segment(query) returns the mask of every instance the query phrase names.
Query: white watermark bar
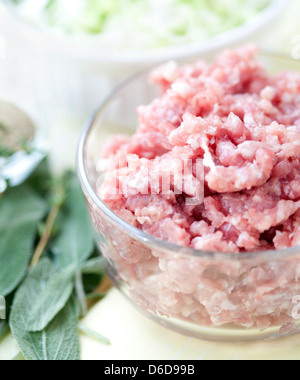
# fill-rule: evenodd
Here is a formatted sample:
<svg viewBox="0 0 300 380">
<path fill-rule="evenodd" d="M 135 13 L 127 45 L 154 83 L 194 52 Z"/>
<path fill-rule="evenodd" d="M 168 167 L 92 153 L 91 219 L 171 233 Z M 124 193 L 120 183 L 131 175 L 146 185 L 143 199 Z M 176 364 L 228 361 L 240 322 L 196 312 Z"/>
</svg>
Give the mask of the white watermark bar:
<svg viewBox="0 0 300 380">
<path fill-rule="evenodd" d="M 2 296 L 0 296 L 0 320 L 2 320 L 6 319 L 6 302 L 4 297 Z"/>
</svg>

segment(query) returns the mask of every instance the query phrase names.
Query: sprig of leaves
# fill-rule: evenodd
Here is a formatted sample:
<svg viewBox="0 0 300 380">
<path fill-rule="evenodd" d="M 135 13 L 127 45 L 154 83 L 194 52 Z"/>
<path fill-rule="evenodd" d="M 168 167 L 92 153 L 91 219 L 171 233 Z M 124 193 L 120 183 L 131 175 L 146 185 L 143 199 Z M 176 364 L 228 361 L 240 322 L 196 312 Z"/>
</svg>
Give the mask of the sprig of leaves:
<svg viewBox="0 0 300 380">
<path fill-rule="evenodd" d="M 46 210 L 46 202 L 36 194 L 31 189 L 25 185 L 12 189 L 7 192 L 0 202 L 0 294 L 5 297 L 12 292 L 20 282 L 25 275 L 32 253 L 32 249 L 36 233 L 38 222 L 44 217 Z"/>
<path fill-rule="evenodd" d="M 28 360 L 80 360 L 78 336 L 76 332 L 77 326 L 77 319 L 76 310 L 69 300 L 72 292 L 72 285 L 69 275 L 66 280 L 62 280 L 63 273 L 57 273 L 53 265 L 49 259 L 45 258 L 31 271 L 22 285 L 16 294 L 11 313 L 10 324 L 13 335 L 17 341 L 24 356 Z M 61 288 L 60 285 L 65 285 L 67 283 L 67 290 Z M 48 297 L 49 305 L 45 304 Z M 57 302 L 54 297 L 59 297 Z M 55 285 L 55 280 L 58 281 Z"/>
<path fill-rule="evenodd" d="M 79 327 L 79 317 L 87 311 L 86 300 L 91 298 L 104 276 L 104 259 L 97 256 L 90 224 L 81 190 L 74 174 L 69 173 L 58 179 L 54 179 L 51 175 L 45 160 L 24 185 L 6 191 L 0 201 L 0 294 L 8 298 L 8 323 L 0 321 L 0 342 L 9 328 L 17 342 L 23 355 L 26 360 L 80 360 L 78 331 Z M 100 334 L 95 334 L 80 324 L 80 330 L 95 336 L 106 345 L 110 342 Z"/>
</svg>

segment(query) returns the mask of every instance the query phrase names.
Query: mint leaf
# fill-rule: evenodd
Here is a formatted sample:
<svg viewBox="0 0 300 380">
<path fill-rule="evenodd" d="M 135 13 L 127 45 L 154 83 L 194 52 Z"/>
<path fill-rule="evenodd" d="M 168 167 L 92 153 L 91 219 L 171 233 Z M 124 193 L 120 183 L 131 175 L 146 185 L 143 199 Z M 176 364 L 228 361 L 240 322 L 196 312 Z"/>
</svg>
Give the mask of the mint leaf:
<svg viewBox="0 0 300 380">
<path fill-rule="evenodd" d="M 53 265 L 49 259 L 43 258 L 38 264 L 30 273 L 22 285 L 16 293 L 10 316 L 10 325 L 13 336 L 17 341 L 24 357 L 28 360 L 79 360 L 79 344 L 77 330 L 77 310 L 72 301 L 69 301 L 63 309 L 56 316 L 43 331 L 37 332 L 30 332 L 26 331 L 30 321 L 33 325 L 33 317 L 40 311 L 43 315 L 36 323 L 40 326 L 45 324 L 54 314 L 45 303 L 47 297 L 43 298 L 43 293 L 54 287 L 54 279 L 58 279 L 63 283 L 62 279 L 58 275 Z M 49 295 L 49 302 L 54 308 L 56 312 L 68 297 L 69 289 L 63 297 L 56 293 L 55 295 L 59 300 L 56 305 L 53 297 L 55 294 Z M 46 308 L 44 310 L 40 309 L 42 305 Z M 60 287 L 59 292 L 65 292 Z"/>
<path fill-rule="evenodd" d="M 16 288 L 23 278 L 26 272 L 32 253 L 33 245 L 38 223 L 44 215 L 46 210 L 46 203 L 33 191 L 26 186 L 22 186 L 17 188 L 9 190 L 0 201 L 0 295 L 7 296 Z"/>
<path fill-rule="evenodd" d="M 67 196 L 65 205 L 63 211 L 65 212 L 60 216 L 61 227 L 61 231 L 57 238 L 52 245 L 52 249 L 56 256 L 56 261 L 58 266 L 63 269 L 73 265 L 79 266 L 83 262 L 92 254 L 94 247 L 93 236 L 90 222 L 81 190 L 77 180 L 75 178 L 70 181 L 69 190 Z"/>
</svg>

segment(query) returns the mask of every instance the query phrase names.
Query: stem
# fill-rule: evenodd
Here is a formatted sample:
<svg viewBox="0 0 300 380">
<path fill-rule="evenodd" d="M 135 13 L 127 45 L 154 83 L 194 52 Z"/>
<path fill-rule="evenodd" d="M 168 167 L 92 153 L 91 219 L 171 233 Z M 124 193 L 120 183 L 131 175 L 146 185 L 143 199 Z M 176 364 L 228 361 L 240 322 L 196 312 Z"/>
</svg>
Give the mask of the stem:
<svg viewBox="0 0 300 380">
<path fill-rule="evenodd" d="M 110 340 L 105 337 L 97 332 L 85 326 L 81 323 L 79 323 L 78 327 L 79 331 L 87 336 L 91 337 L 91 338 L 96 340 L 106 345 L 111 345 L 111 344 Z"/>
<path fill-rule="evenodd" d="M 101 300 L 106 297 L 107 293 L 91 293 L 86 296 L 86 300 L 90 301 L 91 300 Z"/>
<path fill-rule="evenodd" d="M 94 292 L 101 293 L 107 293 L 112 287 L 112 283 L 108 276 L 105 276 L 105 277 L 99 285 L 96 291 Z"/>
<path fill-rule="evenodd" d="M 78 270 L 76 271 L 75 280 L 75 284 L 76 294 L 80 305 L 81 311 L 81 316 L 85 316 L 87 314 L 87 310 L 86 295 L 84 289 L 81 272 Z"/>
<path fill-rule="evenodd" d="M 30 268 L 34 268 L 36 266 L 44 252 L 47 246 L 52 235 L 52 231 L 56 220 L 63 204 L 63 201 L 54 204 L 48 216 L 46 223 L 46 227 L 44 232 L 39 242 L 33 255 L 32 262 L 31 260 Z M 65 190 L 61 188 L 57 191 L 57 193 L 62 194 L 64 194 Z M 60 198 L 63 199 L 63 197 Z"/>
</svg>

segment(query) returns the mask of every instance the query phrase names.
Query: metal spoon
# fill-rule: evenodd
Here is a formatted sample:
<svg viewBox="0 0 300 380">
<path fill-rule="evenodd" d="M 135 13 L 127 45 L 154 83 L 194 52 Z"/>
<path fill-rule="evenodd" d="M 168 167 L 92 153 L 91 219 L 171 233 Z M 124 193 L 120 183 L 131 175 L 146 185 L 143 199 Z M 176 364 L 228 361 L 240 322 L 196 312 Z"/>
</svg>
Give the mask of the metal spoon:
<svg viewBox="0 0 300 380">
<path fill-rule="evenodd" d="M 24 141 L 28 142 L 29 146 L 33 143 L 36 133 L 36 129 L 30 117 L 22 110 L 13 104 L 0 100 L 0 145 L 12 153 L 1 156 L 1 150 L 0 153 L 0 194 L 4 192 L 8 186 L 13 187 L 19 185 L 27 179 L 45 156 L 45 153 L 35 150 L 33 145 L 29 152 L 24 149 Z"/>
</svg>

